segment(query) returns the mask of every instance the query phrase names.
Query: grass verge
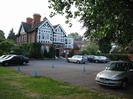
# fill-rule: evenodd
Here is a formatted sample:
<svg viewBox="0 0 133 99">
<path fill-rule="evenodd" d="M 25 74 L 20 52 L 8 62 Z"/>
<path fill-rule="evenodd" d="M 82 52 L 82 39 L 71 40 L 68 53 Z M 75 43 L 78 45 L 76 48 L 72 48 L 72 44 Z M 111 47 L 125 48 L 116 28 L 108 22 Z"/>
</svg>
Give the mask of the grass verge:
<svg viewBox="0 0 133 99">
<path fill-rule="evenodd" d="M 33 77 L 19 73 L 18 73 L 14 70 L 4 67 L 0 67 L 0 98 L 3 99 L 127 99 L 121 97 L 107 94 L 107 93 L 105 94 L 87 90 L 87 89 L 82 88 L 78 86 L 74 86 L 67 83 L 65 83 L 53 80 L 49 78 L 45 77 Z"/>
</svg>

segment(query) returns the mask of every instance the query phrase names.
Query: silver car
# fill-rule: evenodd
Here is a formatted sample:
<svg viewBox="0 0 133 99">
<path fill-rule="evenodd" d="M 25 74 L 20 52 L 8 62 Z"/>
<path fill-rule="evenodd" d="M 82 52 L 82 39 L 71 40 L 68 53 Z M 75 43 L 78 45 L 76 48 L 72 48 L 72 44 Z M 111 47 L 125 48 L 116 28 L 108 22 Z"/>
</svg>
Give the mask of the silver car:
<svg viewBox="0 0 133 99">
<path fill-rule="evenodd" d="M 117 86 L 125 88 L 129 85 L 127 84 L 132 84 L 133 82 L 133 64 L 132 62 L 124 61 L 112 61 L 114 62 L 110 62 L 106 68 L 106 69 L 100 72 L 96 75 L 96 82 L 101 85 L 111 86 L 115 86 L 113 87 Z"/>
<path fill-rule="evenodd" d="M 85 65 L 86 60 L 84 56 L 82 55 L 75 55 L 70 58 L 67 58 L 68 63 L 69 62 L 80 63 L 84 63 Z"/>
</svg>

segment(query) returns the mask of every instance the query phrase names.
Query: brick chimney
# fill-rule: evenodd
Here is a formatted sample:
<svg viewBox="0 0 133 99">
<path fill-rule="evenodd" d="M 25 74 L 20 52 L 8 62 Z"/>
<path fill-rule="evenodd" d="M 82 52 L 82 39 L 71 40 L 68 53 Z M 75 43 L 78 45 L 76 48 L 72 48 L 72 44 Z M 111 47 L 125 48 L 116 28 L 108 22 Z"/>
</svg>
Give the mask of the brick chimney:
<svg viewBox="0 0 133 99">
<path fill-rule="evenodd" d="M 33 17 L 33 23 L 34 25 L 40 23 L 41 19 L 41 15 L 39 14 L 34 14 Z"/>
<path fill-rule="evenodd" d="M 32 24 L 33 20 L 33 19 L 29 17 L 27 18 L 26 19 L 26 23 L 28 24 Z"/>
</svg>

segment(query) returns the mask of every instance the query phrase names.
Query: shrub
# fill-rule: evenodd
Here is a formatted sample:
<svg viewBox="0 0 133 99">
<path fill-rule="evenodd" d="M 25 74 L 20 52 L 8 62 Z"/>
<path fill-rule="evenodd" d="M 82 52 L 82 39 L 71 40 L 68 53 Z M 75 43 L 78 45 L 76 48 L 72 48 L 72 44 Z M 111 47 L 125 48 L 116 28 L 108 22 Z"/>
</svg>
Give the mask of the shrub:
<svg viewBox="0 0 133 99">
<path fill-rule="evenodd" d="M 107 54 L 104 56 L 106 56 L 112 60 L 112 61 L 123 60 L 128 61 L 129 60 L 128 55 L 129 54 Z"/>
<path fill-rule="evenodd" d="M 29 52 L 29 56 L 32 58 L 42 58 L 43 57 L 41 49 L 41 44 L 39 43 L 33 43 L 30 45 Z"/>
<path fill-rule="evenodd" d="M 49 57 L 47 58 L 55 58 L 55 48 L 52 46 L 51 45 L 49 52 Z"/>
</svg>

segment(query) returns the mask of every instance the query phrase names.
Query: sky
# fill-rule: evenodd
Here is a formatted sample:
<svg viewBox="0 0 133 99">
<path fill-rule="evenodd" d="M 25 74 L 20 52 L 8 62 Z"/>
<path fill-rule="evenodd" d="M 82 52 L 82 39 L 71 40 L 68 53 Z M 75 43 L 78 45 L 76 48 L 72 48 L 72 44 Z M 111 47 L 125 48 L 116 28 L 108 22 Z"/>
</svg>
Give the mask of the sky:
<svg viewBox="0 0 133 99">
<path fill-rule="evenodd" d="M 48 0 L 0 0 L 0 30 L 3 30 L 5 34 L 6 38 L 13 27 L 15 34 L 17 34 L 20 26 L 21 22 L 25 22 L 27 17 L 29 17 L 33 18 L 33 14 L 36 13 L 40 14 L 42 16 L 41 19 L 42 21 L 44 17 L 47 17 L 51 24 L 53 25 L 60 24 L 66 32 L 68 34 L 76 32 L 80 34 L 80 36 L 81 34 L 82 36 L 85 31 L 84 27 L 83 29 L 82 27 L 82 23 L 81 23 L 77 20 L 72 20 L 73 26 L 71 28 L 67 25 L 69 24 L 65 24 L 65 20 L 66 20 L 64 16 L 58 15 L 52 18 L 49 17 L 50 11 L 51 11 L 48 7 L 49 3 L 48 5 Z"/>
</svg>

